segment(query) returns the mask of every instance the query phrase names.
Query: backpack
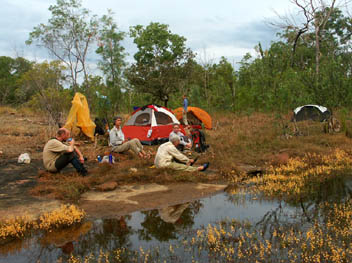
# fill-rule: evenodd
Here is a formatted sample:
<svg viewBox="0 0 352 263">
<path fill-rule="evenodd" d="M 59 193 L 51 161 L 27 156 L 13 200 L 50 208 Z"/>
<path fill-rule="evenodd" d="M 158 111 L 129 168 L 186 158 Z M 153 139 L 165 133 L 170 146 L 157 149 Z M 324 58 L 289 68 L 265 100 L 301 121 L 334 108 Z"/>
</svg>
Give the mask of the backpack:
<svg viewBox="0 0 352 263">
<path fill-rule="evenodd" d="M 200 153 L 204 152 L 208 149 L 209 145 L 206 144 L 205 136 L 203 132 L 201 130 L 197 129 L 193 129 L 191 132 L 193 142 L 193 146 L 194 146 L 196 152 Z"/>
<path fill-rule="evenodd" d="M 107 120 L 105 118 L 101 119 L 99 118 L 95 118 L 94 122 L 96 125 L 94 134 L 104 135 L 106 132 Z"/>
</svg>

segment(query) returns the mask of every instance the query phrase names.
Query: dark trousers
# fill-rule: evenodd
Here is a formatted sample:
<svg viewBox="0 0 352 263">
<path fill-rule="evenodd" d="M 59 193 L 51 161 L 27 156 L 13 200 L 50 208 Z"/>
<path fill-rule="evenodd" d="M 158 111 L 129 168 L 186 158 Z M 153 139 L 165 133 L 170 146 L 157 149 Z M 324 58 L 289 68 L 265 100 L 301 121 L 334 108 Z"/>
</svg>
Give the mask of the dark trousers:
<svg viewBox="0 0 352 263">
<path fill-rule="evenodd" d="M 55 165 L 57 171 L 60 171 L 70 163 L 71 163 L 78 173 L 84 175 L 88 172 L 87 171 L 83 165 L 79 160 L 77 156 L 74 152 L 69 152 L 71 153 L 66 153 L 62 155 L 56 160 Z"/>
</svg>

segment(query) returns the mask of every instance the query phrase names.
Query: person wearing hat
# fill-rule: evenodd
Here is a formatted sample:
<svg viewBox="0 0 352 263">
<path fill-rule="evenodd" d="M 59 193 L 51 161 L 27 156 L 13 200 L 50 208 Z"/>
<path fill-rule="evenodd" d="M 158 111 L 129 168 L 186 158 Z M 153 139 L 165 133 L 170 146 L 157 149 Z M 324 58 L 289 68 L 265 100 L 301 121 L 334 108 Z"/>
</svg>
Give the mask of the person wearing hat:
<svg viewBox="0 0 352 263">
<path fill-rule="evenodd" d="M 125 138 L 124 134 L 121 127 L 122 119 L 120 116 L 116 116 L 114 120 L 114 127 L 110 130 L 109 135 L 109 144 L 112 148 L 112 152 L 119 153 L 126 152 L 129 150 L 131 150 L 141 158 L 145 159 L 149 159 L 150 155 L 146 153 L 143 149 L 143 147 L 139 139 L 135 138 L 130 140 Z"/>
<path fill-rule="evenodd" d="M 201 166 L 197 167 L 191 166 L 195 162 L 194 159 L 190 159 L 185 155 L 180 152 L 176 147 L 180 144 L 180 138 L 177 134 L 170 135 L 169 141 L 159 146 L 155 158 L 154 163 L 157 168 L 168 168 L 181 171 L 193 172 L 198 171 L 205 171 L 209 166 L 209 161 Z"/>
</svg>

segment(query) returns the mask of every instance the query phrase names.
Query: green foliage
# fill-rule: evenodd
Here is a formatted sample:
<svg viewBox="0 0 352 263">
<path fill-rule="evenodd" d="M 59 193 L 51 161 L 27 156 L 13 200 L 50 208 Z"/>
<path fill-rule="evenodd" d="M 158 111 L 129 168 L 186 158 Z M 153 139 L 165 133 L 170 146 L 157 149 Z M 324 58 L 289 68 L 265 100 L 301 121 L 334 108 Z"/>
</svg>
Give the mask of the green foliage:
<svg viewBox="0 0 352 263">
<path fill-rule="evenodd" d="M 114 22 L 112 17 L 113 13 L 109 11 L 108 15 L 104 15 L 101 19 L 102 27 L 99 32 L 99 40 L 98 44 L 99 46 L 95 53 L 100 54 L 101 58 L 98 64 L 100 69 L 104 74 L 106 81 L 106 89 L 103 93 L 109 98 L 109 103 L 111 107 L 110 111 L 116 112 L 121 109 L 122 89 L 126 87 L 126 82 L 123 78 L 123 70 L 126 65 L 125 59 L 126 53 L 124 52 L 124 48 L 121 44 L 121 41 L 124 39 L 125 33 L 118 31 L 117 24 Z"/>
<path fill-rule="evenodd" d="M 352 19 L 339 9 L 320 6 L 308 15 L 313 15 L 306 30 L 301 31 L 300 25 L 290 25 L 279 33 L 280 40 L 272 43 L 265 51 L 259 42 L 255 48 L 257 55 L 246 54 L 241 61 L 238 69 L 224 57 L 215 63 L 211 60 L 201 64 L 195 61 L 193 52 L 187 47 L 185 38 L 171 32 L 168 25 L 153 22 L 146 26 L 138 25 L 131 27 L 129 33 L 138 49 L 134 56 L 135 62 L 126 68 L 125 58 L 126 54 L 122 44 L 125 34 L 119 30 L 110 11 L 99 19 L 81 6 L 82 0 L 57 0 L 55 5 L 50 6 L 51 17 L 46 24 L 41 24 L 33 29 L 27 42 L 29 44 L 34 42 L 46 48 L 64 64 L 65 68 L 58 69 L 61 73 L 53 73 L 54 65 L 34 64 L 22 58 L 14 59 L 0 56 L 0 103 L 5 104 L 39 100 L 39 96 L 43 99 L 46 88 L 56 90 L 57 97 L 80 90 L 86 95 L 93 113 L 101 117 L 109 118 L 118 112 L 131 111 L 132 106 L 140 106 L 150 103 L 163 104 L 173 109 L 182 105 L 182 95 L 187 94 L 192 106 L 196 106 L 212 111 L 222 110 L 243 112 L 247 114 L 258 111 L 273 111 L 281 113 L 304 104 L 319 104 L 332 108 L 351 108 L 352 92 L 351 70 L 352 66 L 351 39 L 352 31 Z M 93 41 L 98 43 L 97 53 L 100 57 L 98 64 L 103 76 L 94 76 L 87 73 L 87 60 Z M 63 79 L 70 80 L 70 91 L 63 90 Z M 69 79 L 62 74 L 63 69 L 69 71 Z M 78 79 L 83 72 L 83 83 L 79 84 Z M 53 80 L 59 75 L 61 79 L 55 84 Z M 24 75 L 33 67 L 34 73 Z M 49 72 L 44 72 L 45 67 L 50 68 Z M 327 21 L 320 25 L 313 23 Z M 309 2 L 306 8 L 310 9 Z"/>
<path fill-rule="evenodd" d="M 60 61 L 52 61 L 51 63 L 45 62 L 33 65 L 32 69 L 23 74 L 19 81 L 21 88 L 20 92 L 18 92 L 18 97 L 26 98 L 30 98 L 28 105 L 34 109 L 45 112 L 54 123 L 59 123 L 63 114 L 70 108 L 70 102 L 72 98 L 70 90 L 62 88 L 65 80 L 63 73 L 65 69 Z"/>
<path fill-rule="evenodd" d="M 126 64 L 124 60 L 126 55 L 124 51 L 124 47 L 121 45 L 121 41 L 124 39 L 125 33 L 118 31 L 117 24 L 114 22 L 112 17 L 113 13 L 109 11 L 108 15 L 104 15 L 101 20 L 102 27 L 99 32 L 99 37 L 98 48 L 95 52 L 100 55 L 101 59 L 99 62 L 99 67 L 102 71 L 106 77 L 108 86 L 117 86 L 121 80 L 122 72 L 123 69 Z"/>
<path fill-rule="evenodd" d="M 157 101 L 162 101 L 166 107 L 170 96 L 183 89 L 187 83 L 192 69 L 192 60 L 194 56 L 191 50 L 186 48 L 185 43 L 186 39 L 176 34 L 172 34 L 167 25 L 156 23 L 152 23 L 145 27 L 139 25 L 135 26 L 130 29 L 130 35 L 134 38 L 134 42 L 137 46 L 138 50 L 134 57 L 136 62 L 128 68 L 126 75 L 130 83 L 136 91 L 152 95 L 153 99 Z"/>
<path fill-rule="evenodd" d="M 89 48 L 95 40 L 98 28 L 98 20 L 96 16 L 91 16 L 89 10 L 81 7 L 81 0 L 57 0 L 56 5 L 52 5 L 48 8 L 52 15 L 47 24 L 41 24 L 35 27 L 30 34 L 26 44 L 31 44 L 35 41 L 38 45 L 47 49 L 51 55 L 65 64 L 70 73 L 71 84 L 74 89 L 78 86 L 78 78 L 81 73 L 85 74 L 83 79 L 87 80 L 88 76 L 86 63 L 89 50 Z"/>
<path fill-rule="evenodd" d="M 22 77 L 22 75 L 26 72 L 31 68 L 33 63 L 21 57 L 15 59 L 1 55 L 0 60 L 0 104 L 20 104 L 27 101 L 29 97 L 23 98 L 17 98 L 16 93 L 20 88 L 18 84 L 18 80 Z"/>
<path fill-rule="evenodd" d="M 27 104 L 33 109 L 37 111 L 42 111 L 48 115 L 50 121 L 53 121 L 54 124 L 58 124 L 65 120 L 66 113 L 67 113 L 71 105 L 72 96 L 69 90 L 62 90 L 60 91 L 54 88 L 48 88 L 39 93 L 37 93 L 31 97 L 31 100 Z"/>
</svg>

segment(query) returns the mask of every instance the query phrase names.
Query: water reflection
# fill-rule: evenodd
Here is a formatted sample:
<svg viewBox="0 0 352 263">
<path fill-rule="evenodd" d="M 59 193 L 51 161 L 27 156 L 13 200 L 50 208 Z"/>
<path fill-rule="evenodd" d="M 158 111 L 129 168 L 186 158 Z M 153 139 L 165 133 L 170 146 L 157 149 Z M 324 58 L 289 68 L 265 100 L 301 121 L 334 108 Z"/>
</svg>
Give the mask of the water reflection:
<svg viewBox="0 0 352 263">
<path fill-rule="evenodd" d="M 135 251 L 142 247 L 154 247 L 166 245 L 188 237 L 189 233 L 193 232 L 203 226 L 227 219 L 242 221 L 246 220 L 263 234 L 266 238 L 270 239 L 274 230 L 294 225 L 301 229 L 307 227 L 314 219 L 327 220 L 331 207 L 318 205 L 327 201 L 331 203 L 339 203 L 351 198 L 352 188 L 352 181 L 350 177 L 338 177 L 325 180 L 311 187 L 311 194 L 299 200 L 292 201 L 287 203 L 280 200 L 270 200 L 249 194 L 243 189 L 235 186 L 227 188 L 225 193 L 196 201 L 155 210 L 139 212 L 117 218 L 100 220 L 89 222 L 73 227 L 45 233 L 40 233 L 28 239 L 14 241 L 0 246 L 0 262 L 56 262 L 57 259 L 68 260 L 71 253 L 82 258 L 93 253 L 97 255 L 100 250 L 107 251 L 115 251 L 122 248 L 126 251 Z M 122 259 L 127 262 L 128 258 Z"/>
<path fill-rule="evenodd" d="M 166 207 L 161 209 L 159 209 L 159 213 L 160 217 L 164 222 L 169 223 L 175 224 L 180 218 L 185 209 L 188 208 L 189 204 L 190 203 L 184 203 L 186 204 L 181 204 L 173 206 Z"/>
<path fill-rule="evenodd" d="M 134 231 L 132 227 L 128 225 L 128 221 L 131 217 L 131 215 L 126 215 L 118 218 L 110 219 L 99 220 L 95 221 L 91 230 L 87 234 L 80 238 L 79 243 L 75 249 L 75 252 L 79 255 L 83 256 L 87 255 L 91 252 L 96 252 L 101 250 L 99 249 L 108 250 L 115 250 L 122 247 L 128 248 L 132 246 L 131 245 L 130 236 L 133 235 Z"/>
<path fill-rule="evenodd" d="M 201 201 L 197 201 L 163 208 L 158 210 L 154 210 L 142 212 L 144 216 L 144 220 L 141 224 L 142 228 L 138 230 L 139 239 L 149 241 L 153 238 L 157 240 L 163 242 L 178 238 L 176 234 L 181 230 L 189 229 L 193 226 L 194 222 L 194 218 L 198 213 L 202 205 Z"/>
</svg>

